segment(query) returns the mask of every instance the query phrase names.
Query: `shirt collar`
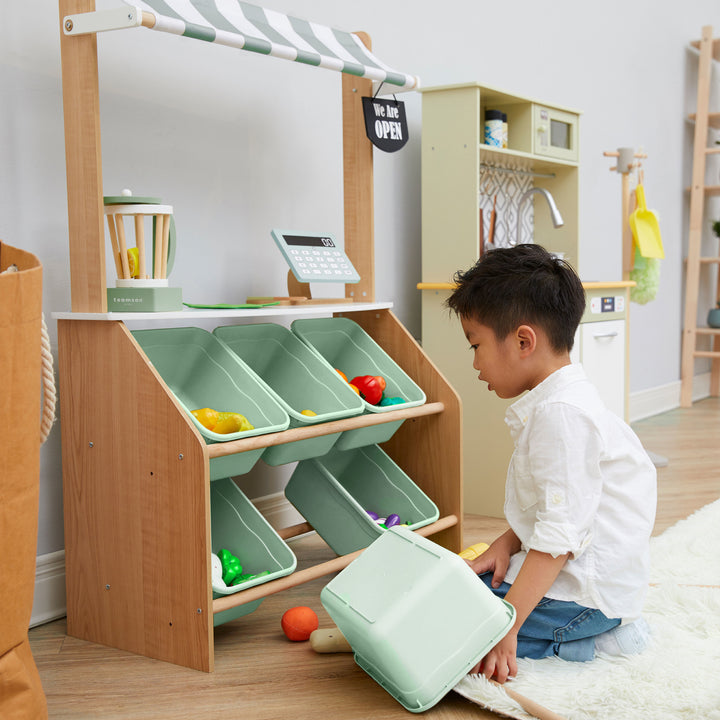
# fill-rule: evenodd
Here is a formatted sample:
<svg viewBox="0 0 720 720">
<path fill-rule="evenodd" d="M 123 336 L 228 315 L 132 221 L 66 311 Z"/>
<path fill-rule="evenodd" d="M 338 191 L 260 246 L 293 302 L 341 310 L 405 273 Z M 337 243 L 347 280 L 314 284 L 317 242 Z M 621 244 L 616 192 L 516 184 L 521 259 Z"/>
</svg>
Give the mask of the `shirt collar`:
<svg viewBox="0 0 720 720">
<path fill-rule="evenodd" d="M 569 384 L 586 379 L 585 372 L 580 364 L 574 363 L 562 367 L 552 373 L 535 387 L 522 396 L 506 409 L 505 420 L 513 437 L 517 436 L 527 422 L 533 410 L 559 389 L 565 387 Z"/>
</svg>

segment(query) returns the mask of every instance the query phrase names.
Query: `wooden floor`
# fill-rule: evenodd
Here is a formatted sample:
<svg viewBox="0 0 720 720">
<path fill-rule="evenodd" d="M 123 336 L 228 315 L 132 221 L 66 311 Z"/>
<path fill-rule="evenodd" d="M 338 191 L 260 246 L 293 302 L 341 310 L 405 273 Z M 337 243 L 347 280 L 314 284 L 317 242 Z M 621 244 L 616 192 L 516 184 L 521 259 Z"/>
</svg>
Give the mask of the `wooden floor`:
<svg viewBox="0 0 720 720">
<path fill-rule="evenodd" d="M 141 720 L 146 718 L 276 720 L 315 720 L 318 716 L 332 720 L 384 720 L 407 718 L 409 713 L 354 664 L 351 654 L 316 655 L 306 643 L 290 643 L 280 630 L 280 616 L 289 607 L 308 604 L 318 612 L 322 628 L 333 625 L 319 602 L 319 593 L 328 577 L 266 599 L 255 613 L 215 629 L 215 673 L 200 673 L 65 636 L 65 620 L 59 620 L 31 630 L 30 639 L 48 701 L 50 720 L 92 718 Z M 678 409 L 637 423 L 633 426 L 648 450 L 668 458 L 668 467 L 658 469 L 659 496 L 656 534 L 720 496 L 720 399 L 714 398 L 698 402 L 691 409 Z M 423 716 L 429 720 L 458 720 L 496 717 L 451 692 L 441 702 Z M 465 527 L 465 544 L 491 540 L 505 528 L 502 520 L 467 515 Z M 333 556 L 316 536 L 308 536 L 293 543 L 294 550 L 308 565 Z"/>
</svg>

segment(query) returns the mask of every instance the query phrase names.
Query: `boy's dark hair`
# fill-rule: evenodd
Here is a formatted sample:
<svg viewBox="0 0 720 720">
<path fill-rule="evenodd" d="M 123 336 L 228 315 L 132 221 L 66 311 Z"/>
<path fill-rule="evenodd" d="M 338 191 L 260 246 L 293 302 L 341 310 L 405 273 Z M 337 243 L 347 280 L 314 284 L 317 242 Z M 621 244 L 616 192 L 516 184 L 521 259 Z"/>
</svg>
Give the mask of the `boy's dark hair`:
<svg viewBox="0 0 720 720">
<path fill-rule="evenodd" d="M 578 275 L 568 263 L 554 256 L 537 244 L 522 244 L 511 248 L 499 248 L 486 252 L 474 266 L 466 271 L 458 271 L 454 277 L 457 286 L 445 304 L 459 316 L 475 320 L 491 328 L 500 341 L 522 324 L 536 325 L 546 333 L 555 352 L 571 351 L 575 333 L 585 309 L 585 293 Z"/>
</svg>

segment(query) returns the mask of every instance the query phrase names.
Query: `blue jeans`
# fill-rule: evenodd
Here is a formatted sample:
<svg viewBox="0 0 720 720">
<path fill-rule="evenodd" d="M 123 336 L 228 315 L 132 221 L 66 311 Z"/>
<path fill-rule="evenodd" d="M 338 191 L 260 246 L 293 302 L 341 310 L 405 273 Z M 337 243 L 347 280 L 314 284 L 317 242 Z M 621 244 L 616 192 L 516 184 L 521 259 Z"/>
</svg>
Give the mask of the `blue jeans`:
<svg viewBox="0 0 720 720">
<path fill-rule="evenodd" d="M 517 657 L 538 658 L 556 656 L 569 661 L 588 661 L 593 659 L 595 647 L 594 637 L 620 624 L 621 619 L 609 619 L 599 610 L 582 606 L 570 601 L 562 601 L 543 597 L 522 625 L 518 634 Z M 493 588 L 491 584 L 493 573 L 487 572 L 478 576 L 497 597 L 504 598 L 512 585 L 504 582 L 497 588 Z"/>
</svg>

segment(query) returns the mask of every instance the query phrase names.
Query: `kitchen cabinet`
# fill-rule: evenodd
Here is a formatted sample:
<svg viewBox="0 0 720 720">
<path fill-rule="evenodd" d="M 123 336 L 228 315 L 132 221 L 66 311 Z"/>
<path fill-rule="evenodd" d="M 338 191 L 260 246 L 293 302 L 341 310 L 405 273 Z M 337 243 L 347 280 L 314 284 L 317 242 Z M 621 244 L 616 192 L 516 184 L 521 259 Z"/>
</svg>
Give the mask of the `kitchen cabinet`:
<svg viewBox="0 0 720 720">
<path fill-rule="evenodd" d="M 584 283 L 586 294 L 586 309 L 578 331 L 576 349 L 579 355 L 576 359 L 582 364 L 588 377 L 597 388 L 606 406 L 627 422 L 629 407 L 629 364 L 628 360 L 629 346 L 627 309 L 629 304 L 629 291 L 633 284 L 631 281 Z"/>
<path fill-rule="evenodd" d="M 391 311 L 391 303 L 375 303 L 373 255 L 372 148 L 366 137 L 360 98 L 373 94 L 371 80 L 353 75 L 342 75 L 345 250 L 363 277 L 359 284 L 346 287 L 347 303 L 248 310 L 205 310 L 152 313 L 107 313 L 97 49 L 96 33 L 71 35 L 70 31 L 91 21 L 70 13 L 94 13 L 94 0 L 60 0 L 61 38 L 70 242 L 72 312 L 53 314 L 58 323 L 68 631 L 70 635 L 204 671 L 213 671 L 213 617 L 239 606 L 342 569 L 359 553 L 352 553 L 214 600 L 211 588 L 211 539 L 210 464 L 239 453 L 377 424 L 406 421 L 382 448 L 438 506 L 439 519 L 417 531 L 456 552 L 462 548 L 461 410 L 458 395 Z M 351 316 L 423 390 L 428 402 L 416 407 L 365 415 L 208 445 L 128 328 L 135 320 L 158 327 L 209 321 L 224 324 L 262 319 L 279 321 L 317 314 Z M 306 523 L 278 531 L 285 540 L 313 529 Z M 137 19 L 153 27 L 158 18 L 145 12 Z M 98 14 L 99 22 L 113 22 L 116 15 Z M 119 19 L 134 18 L 134 9 L 118 14 Z"/>
</svg>

